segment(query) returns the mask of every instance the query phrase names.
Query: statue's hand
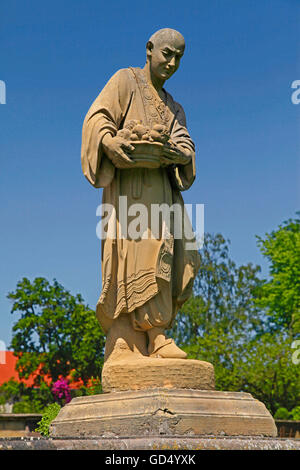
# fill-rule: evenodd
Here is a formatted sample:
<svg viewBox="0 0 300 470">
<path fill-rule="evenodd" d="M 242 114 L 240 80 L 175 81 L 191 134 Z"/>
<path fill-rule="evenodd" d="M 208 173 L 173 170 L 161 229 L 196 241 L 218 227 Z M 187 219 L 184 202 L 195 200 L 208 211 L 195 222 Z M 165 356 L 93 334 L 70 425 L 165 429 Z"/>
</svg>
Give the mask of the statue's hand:
<svg viewBox="0 0 300 470">
<path fill-rule="evenodd" d="M 186 154 L 185 151 L 177 146 L 176 148 L 170 148 L 166 146 L 164 146 L 163 156 L 161 157 L 160 158 L 162 164 L 168 165 L 172 164 L 187 165 L 191 160 L 191 156 Z"/>
<path fill-rule="evenodd" d="M 127 141 L 123 138 L 119 136 L 112 137 L 109 133 L 103 137 L 102 144 L 103 149 L 105 153 L 112 162 L 115 167 L 122 169 L 132 168 L 136 163 L 128 156 L 126 152 L 131 153 L 135 148 Z"/>
</svg>

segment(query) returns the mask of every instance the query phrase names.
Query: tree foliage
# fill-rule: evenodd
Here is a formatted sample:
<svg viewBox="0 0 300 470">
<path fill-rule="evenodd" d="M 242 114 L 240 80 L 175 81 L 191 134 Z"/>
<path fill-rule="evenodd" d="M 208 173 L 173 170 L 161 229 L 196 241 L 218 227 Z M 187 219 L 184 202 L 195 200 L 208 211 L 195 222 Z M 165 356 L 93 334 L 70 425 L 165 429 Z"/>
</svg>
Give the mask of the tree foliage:
<svg viewBox="0 0 300 470">
<path fill-rule="evenodd" d="M 42 382 L 39 387 L 32 386 L 28 387 L 24 382 L 20 382 L 14 379 L 11 379 L 0 386 L 0 404 L 9 403 L 13 405 L 12 411 L 15 413 L 42 413 L 46 406 L 50 403 L 54 401 L 53 394 L 51 393 L 51 389 L 46 383 Z"/>
<path fill-rule="evenodd" d="M 270 265 L 269 272 L 269 279 L 265 280 L 257 293 L 256 304 L 259 308 L 264 309 L 269 317 L 269 323 L 271 330 L 276 331 L 285 329 L 295 336 L 300 334 L 300 219 L 289 219 L 269 234 L 265 234 L 265 238 L 258 237 L 258 244 L 262 253 L 268 260 Z"/>
<path fill-rule="evenodd" d="M 48 374 L 54 382 L 61 376 L 66 377 L 72 372 L 74 378 L 81 378 L 85 384 L 92 376 L 96 377 L 100 375 L 103 361 L 104 335 L 95 317 L 95 313 L 84 304 L 81 295 L 74 296 L 55 280 L 51 283 L 44 278 L 40 277 L 31 282 L 25 277 L 18 283 L 15 291 L 8 294 L 8 298 L 13 300 L 12 313 L 19 312 L 20 317 L 13 327 L 13 336 L 11 346 L 18 358 L 17 367 L 20 378 L 27 378 L 32 374 L 37 373 L 34 384 L 39 385 Z"/>
<path fill-rule="evenodd" d="M 185 303 L 178 314 L 171 332 L 184 350 L 188 353 L 188 357 L 210 362 L 214 365 L 216 380 L 216 388 L 220 390 L 243 391 L 251 393 L 254 397 L 264 402 L 271 412 L 275 413 L 280 406 L 291 410 L 300 403 L 300 367 L 292 363 L 292 340 L 283 324 L 275 330 L 270 331 L 268 317 L 256 299 L 257 293 L 261 294 L 265 282 L 259 278 L 260 267 L 250 264 L 237 266 L 229 255 L 229 244 L 220 234 L 213 236 L 207 233 L 201 254 L 201 267 L 195 281 L 194 296 Z"/>
<path fill-rule="evenodd" d="M 237 266 L 229 255 L 229 242 L 224 239 L 222 235 L 218 234 L 214 236 L 210 234 L 206 234 L 203 248 L 200 253 L 201 261 L 200 269 L 196 277 L 194 285 L 194 296 L 185 303 L 176 318 L 171 334 L 173 334 L 181 345 L 188 344 L 196 344 L 200 338 L 217 336 L 220 342 L 231 341 L 241 342 L 241 338 L 248 339 L 263 329 L 263 322 L 259 310 L 253 302 L 253 294 L 261 282 L 257 274 L 261 271 L 259 266 L 254 266 L 250 263 L 243 266 Z M 220 360 L 222 361 L 222 354 Z"/>
</svg>

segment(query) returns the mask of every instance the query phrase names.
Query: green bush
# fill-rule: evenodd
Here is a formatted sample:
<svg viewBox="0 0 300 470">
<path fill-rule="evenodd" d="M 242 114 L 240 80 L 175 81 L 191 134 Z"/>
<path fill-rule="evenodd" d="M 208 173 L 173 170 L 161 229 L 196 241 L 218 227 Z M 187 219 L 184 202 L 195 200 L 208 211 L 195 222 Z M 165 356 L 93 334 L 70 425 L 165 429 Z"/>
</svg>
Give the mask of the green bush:
<svg viewBox="0 0 300 470">
<path fill-rule="evenodd" d="M 50 433 L 50 426 L 51 422 L 55 419 L 59 412 L 61 408 L 61 406 L 57 403 L 53 403 L 46 407 L 46 408 L 43 414 L 41 421 L 38 422 L 38 427 L 34 431 L 38 432 L 44 436 L 48 437 Z"/>
<path fill-rule="evenodd" d="M 35 403 L 31 401 L 29 397 L 25 396 L 19 401 L 13 404 L 13 410 L 12 408 L 13 413 L 38 413 L 42 411 L 36 409 Z"/>
<path fill-rule="evenodd" d="M 275 419 L 284 420 L 289 420 L 291 417 L 291 413 L 286 409 L 287 408 L 282 407 L 278 408 L 274 416 Z"/>
<path fill-rule="evenodd" d="M 300 420 L 300 406 L 296 406 L 296 407 L 292 409 L 290 415 L 291 413 L 291 418 L 294 420 Z"/>
</svg>

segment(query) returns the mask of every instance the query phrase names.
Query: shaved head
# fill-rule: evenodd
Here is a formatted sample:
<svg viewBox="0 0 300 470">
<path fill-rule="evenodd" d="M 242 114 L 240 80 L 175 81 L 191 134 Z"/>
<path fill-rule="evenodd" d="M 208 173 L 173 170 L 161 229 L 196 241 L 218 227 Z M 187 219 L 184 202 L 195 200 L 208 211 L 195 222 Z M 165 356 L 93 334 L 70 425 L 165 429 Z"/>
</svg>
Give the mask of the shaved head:
<svg viewBox="0 0 300 470">
<path fill-rule="evenodd" d="M 150 37 L 148 42 L 152 43 L 154 47 L 160 46 L 166 42 L 170 42 L 170 43 L 174 44 L 175 47 L 184 47 L 185 43 L 184 38 L 181 33 L 173 29 L 168 28 L 164 28 L 157 31 Z"/>
</svg>

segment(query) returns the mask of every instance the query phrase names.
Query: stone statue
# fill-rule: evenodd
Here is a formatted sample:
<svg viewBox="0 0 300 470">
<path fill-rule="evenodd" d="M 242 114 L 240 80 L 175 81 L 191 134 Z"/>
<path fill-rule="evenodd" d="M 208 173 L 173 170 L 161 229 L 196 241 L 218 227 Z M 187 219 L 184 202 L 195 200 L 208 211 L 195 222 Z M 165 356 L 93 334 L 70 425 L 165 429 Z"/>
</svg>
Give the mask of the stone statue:
<svg viewBox="0 0 300 470">
<path fill-rule="evenodd" d="M 181 192 L 191 186 L 195 177 L 195 158 L 194 145 L 188 133 L 183 109 L 163 87 L 165 81 L 173 75 L 178 68 L 185 46 L 182 34 L 170 29 L 163 29 L 155 33 L 147 43 L 147 61 L 144 68 L 131 68 L 120 70 L 111 78 L 91 107 L 85 119 L 83 128 L 82 159 L 83 172 L 93 186 L 103 188 L 103 199 L 107 212 L 107 230 L 102 235 L 102 291 L 97 305 L 96 314 L 107 335 L 104 365 L 102 371 L 102 394 L 75 398 L 63 407 L 51 425 L 51 437 L 110 437 L 104 441 L 99 438 L 95 445 L 119 445 L 129 447 L 128 438 L 141 439 L 145 448 L 196 448 L 204 448 L 203 436 L 232 436 L 276 436 L 277 432 L 275 422 L 264 405 L 248 393 L 215 391 L 214 365 L 204 361 L 186 358 L 186 354 L 164 335 L 180 307 L 191 296 L 194 279 L 199 268 L 199 257 L 196 244 L 185 242 L 193 239 L 191 231 L 179 230 L 187 222 L 178 216 L 184 206 Z M 163 208 L 173 207 L 173 217 L 168 218 L 162 209 L 158 224 L 153 224 L 153 206 Z M 169 445 L 165 439 L 174 436 Z M 144 216 L 135 217 L 137 212 Z"/>
<path fill-rule="evenodd" d="M 186 249 L 185 230 L 179 238 L 174 236 L 176 225 L 181 224 L 173 215 L 167 227 L 161 222 L 154 238 L 149 216 L 147 227 L 142 236 L 136 237 L 123 233 L 122 220 L 128 207 L 128 224 L 132 218 L 130 208 L 142 204 L 150 214 L 153 206 L 174 205 L 184 213 L 184 205 L 181 192 L 191 186 L 195 178 L 195 151 L 194 144 L 187 130 L 184 110 L 162 86 L 177 71 L 185 49 L 184 37 L 173 29 L 161 29 L 151 36 L 146 46 L 147 59 L 144 68 L 128 68 L 120 70 L 114 74 L 91 106 L 84 120 L 82 136 L 82 167 L 84 175 L 95 188 L 103 188 L 103 204 L 111 204 L 115 210 L 109 221 L 115 236 L 102 238 L 102 291 L 96 307 L 97 318 L 107 335 L 105 361 L 120 357 L 137 359 L 141 356 L 184 359 L 186 355 L 170 338 L 166 338 L 164 331 L 170 327 L 179 308 L 192 294 L 193 283 L 199 267 L 199 255 L 197 249 Z"/>
</svg>

